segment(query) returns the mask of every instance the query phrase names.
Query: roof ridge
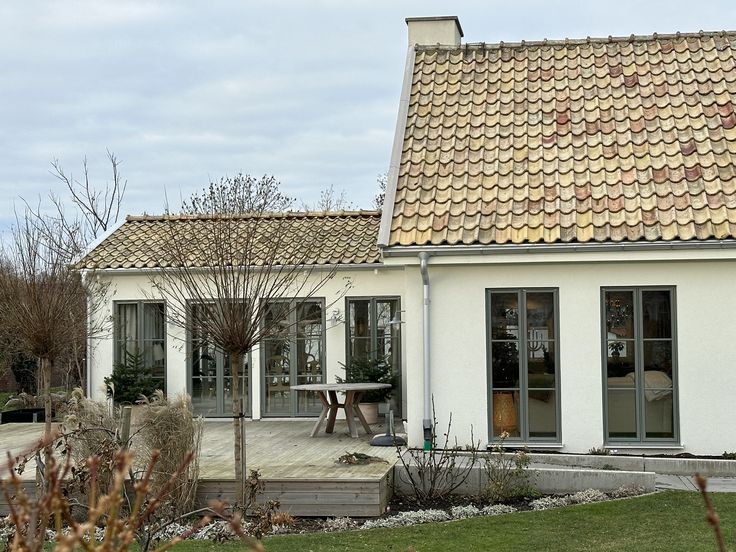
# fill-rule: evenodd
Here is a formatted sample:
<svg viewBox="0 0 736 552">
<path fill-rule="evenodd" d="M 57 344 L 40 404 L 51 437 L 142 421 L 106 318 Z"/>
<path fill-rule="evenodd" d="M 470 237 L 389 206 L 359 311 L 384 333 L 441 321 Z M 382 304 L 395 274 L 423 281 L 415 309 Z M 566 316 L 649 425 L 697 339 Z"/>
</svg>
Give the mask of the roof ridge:
<svg viewBox="0 0 736 552">
<path fill-rule="evenodd" d="M 150 222 L 168 220 L 203 220 L 223 217 L 230 218 L 240 218 L 244 219 L 253 218 L 325 218 L 348 217 L 376 217 L 380 216 L 381 212 L 377 210 L 337 210 L 335 211 L 298 211 L 266 212 L 255 214 L 248 214 L 248 213 L 224 215 L 202 214 L 174 214 L 152 215 L 145 214 L 141 215 L 126 215 L 126 222 Z"/>
<path fill-rule="evenodd" d="M 709 37 L 714 36 L 727 37 L 736 37 L 736 31 L 705 31 L 701 30 L 697 32 L 683 33 L 679 32 L 662 34 L 654 33 L 650 35 L 640 35 L 597 37 L 590 37 L 575 39 L 548 39 L 514 42 L 506 42 L 502 41 L 495 43 L 478 42 L 474 43 L 464 43 L 460 45 L 415 45 L 416 51 L 446 50 L 456 51 L 472 49 L 482 49 L 489 50 L 507 48 L 519 48 L 553 46 L 562 46 L 588 44 L 642 42 L 665 40 Z"/>
</svg>

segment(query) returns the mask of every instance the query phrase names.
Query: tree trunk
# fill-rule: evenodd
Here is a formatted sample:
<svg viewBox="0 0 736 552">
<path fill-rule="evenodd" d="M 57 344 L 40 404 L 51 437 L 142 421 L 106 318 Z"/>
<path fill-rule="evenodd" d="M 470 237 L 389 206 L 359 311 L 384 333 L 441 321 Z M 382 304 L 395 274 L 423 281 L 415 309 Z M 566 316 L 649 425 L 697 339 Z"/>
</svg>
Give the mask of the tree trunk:
<svg viewBox="0 0 736 552">
<path fill-rule="evenodd" d="M 237 493 L 237 502 L 240 506 L 245 507 L 245 475 L 242 468 L 242 453 L 241 455 L 242 442 L 241 425 L 243 421 L 241 410 L 239 379 L 239 367 L 240 355 L 234 352 L 230 352 L 230 368 L 232 379 L 232 407 L 233 417 L 235 477 Z"/>
<path fill-rule="evenodd" d="M 50 359 L 44 356 L 41 360 L 42 390 L 44 401 L 45 427 L 44 428 L 44 438 L 48 439 L 51 434 L 51 427 L 52 405 L 50 392 L 52 364 Z"/>
</svg>

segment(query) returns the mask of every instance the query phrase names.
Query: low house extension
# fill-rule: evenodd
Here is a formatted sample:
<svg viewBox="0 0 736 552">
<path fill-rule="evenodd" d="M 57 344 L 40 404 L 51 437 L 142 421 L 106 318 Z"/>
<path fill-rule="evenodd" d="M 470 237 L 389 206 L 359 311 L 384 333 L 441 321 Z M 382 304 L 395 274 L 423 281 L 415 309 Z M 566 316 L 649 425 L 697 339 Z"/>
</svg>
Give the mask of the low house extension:
<svg viewBox="0 0 736 552">
<path fill-rule="evenodd" d="M 402 268 L 382 265 L 376 239 L 380 216 L 375 210 L 331 213 L 285 213 L 262 217 L 258 224 L 266 229 L 277 219 L 284 262 L 277 259 L 271 267 L 274 271 L 298 257 L 305 270 L 316 267 L 311 277 L 326 279 L 317 292 L 301 298 L 286 291 L 270 298 L 273 315 L 286 317 L 278 322 L 284 331 L 263 340 L 245 359 L 239 388 L 245 392 L 247 414 L 255 419 L 311 417 L 320 414 L 321 406 L 318 396 L 289 390 L 295 384 L 335 382 L 335 375 L 344 374 L 343 365 L 354 357 L 381 357 L 400 375 L 401 371 L 401 325 L 393 321 L 399 318 L 404 285 Z M 113 319 L 111 335 L 92 343 L 87 392 L 101 400 L 105 395 L 104 378 L 110 375 L 115 364 L 124 360 L 127 352 L 140 352 L 167 394 L 190 393 L 196 414 L 214 418 L 232 416 L 232 383 L 227 359 L 193 323 L 188 331 L 180 324 L 172 323 L 170 299 L 155 288 L 162 270 L 171 270 L 171 256 L 164 249 L 172 234 L 211 236 L 211 217 L 145 216 L 128 218 L 80 262 L 80 269 L 91 271 L 110 284 L 108 309 L 98 315 Z M 289 253 L 289 249 L 303 247 L 306 234 L 316 229 L 322 238 L 306 257 Z M 198 270 L 209 270 L 207 255 L 193 255 L 185 261 Z M 399 384 L 394 394 L 394 409 L 402 409 L 402 390 Z M 298 302 L 297 307 L 277 308 L 281 302 Z M 191 311 L 195 317 L 203 305 L 193 304 Z M 245 214 L 240 222 L 247 224 L 250 218 Z M 309 285 L 300 285 L 299 290 L 311 289 Z"/>
</svg>

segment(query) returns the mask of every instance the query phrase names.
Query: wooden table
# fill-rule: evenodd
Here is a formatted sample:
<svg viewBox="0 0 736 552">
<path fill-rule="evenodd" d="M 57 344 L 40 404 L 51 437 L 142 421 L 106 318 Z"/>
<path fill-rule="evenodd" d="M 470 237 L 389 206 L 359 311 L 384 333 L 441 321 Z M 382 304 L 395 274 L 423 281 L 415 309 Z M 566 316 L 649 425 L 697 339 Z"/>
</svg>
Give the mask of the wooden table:
<svg viewBox="0 0 736 552">
<path fill-rule="evenodd" d="M 340 407 L 344 409 L 350 433 L 353 438 L 358 438 L 358 431 L 353 418 L 357 416 L 367 434 L 372 434 L 371 430 L 358 406 L 363 393 L 367 391 L 390 388 L 391 384 L 381 383 L 335 383 L 333 384 L 305 384 L 291 386 L 290 390 L 316 391 L 322 403 L 322 409 L 318 420 L 311 433 L 312 438 L 318 433 L 323 421 L 327 418 L 326 433 L 333 433 L 337 412 Z M 338 399 L 337 393 L 345 393 L 345 400 L 341 404 Z"/>
</svg>

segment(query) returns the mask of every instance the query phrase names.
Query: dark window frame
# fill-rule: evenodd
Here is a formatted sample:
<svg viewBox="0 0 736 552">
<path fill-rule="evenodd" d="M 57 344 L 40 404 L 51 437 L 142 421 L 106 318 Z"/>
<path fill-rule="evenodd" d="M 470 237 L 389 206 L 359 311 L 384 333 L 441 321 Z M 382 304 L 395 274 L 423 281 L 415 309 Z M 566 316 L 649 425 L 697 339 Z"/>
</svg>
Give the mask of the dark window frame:
<svg viewBox="0 0 736 552">
<path fill-rule="evenodd" d="M 296 356 L 298 338 L 296 330 L 296 313 L 300 305 L 305 305 L 311 303 L 319 303 L 321 311 L 320 355 L 321 373 L 321 383 L 326 383 L 327 374 L 326 357 L 326 341 L 327 321 L 326 312 L 327 306 L 325 297 L 282 297 L 284 298 L 263 299 L 262 303 L 287 303 L 291 305 L 289 309 L 289 334 L 288 339 L 291 349 Z M 268 360 L 264 353 L 265 346 L 270 338 L 265 338 L 259 342 L 259 386 L 261 417 L 266 418 L 282 418 L 287 417 L 294 418 L 313 417 L 319 415 L 319 412 L 298 412 L 297 399 L 293 398 L 295 391 L 291 391 L 292 397 L 288 413 L 278 412 L 266 412 L 267 402 L 267 388 L 265 381 Z M 294 373 L 290 372 L 290 382 L 293 376 L 295 381 L 299 381 L 295 376 L 299 369 L 297 362 L 289 362 L 290 367 L 294 365 Z"/>
<path fill-rule="evenodd" d="M 402 400 L 398 406 L 401 411 L 401 418 L 406 419 L 406 399 L 404 391 L 405 387 L 402 350 L 402 328 L 403 320 L 401 320 L 401 297 L 396 295 L 371 295 L 367 296 L 346 296 L 345 301 L 345 364 L 349 364 L 351 357 L 351 344 L 350 311 L 350 303 L 360 301 L 369 302 L 369 320 L 372 321 L 369 338 L 359 338 L 371 340 L 369 350 L 372 358 L 376 358 L 378 347 L 378 331 L 375 323 L 377 310 L 376 303 L 382 301 L 395 302 L 400 322 L 397 329 L 396 344 L 394 355 L 397 365 L 392 367 L 394 372 L 398 377 L 398 390 L 393 396 Z"/>
<path fill-rule="evenodd" d="M 121 338 L 119 324 L 119 307 L 125 305 L 136 305 L 136 314 L 137 342 L 139 351 L 144 351 L 144 318 L 142 315 L 144 305 L 149 304 L 158 304 L 163 306 L 163 350 L 164 354 L 163 363 L 163 376 L 154 376 L 153 379 L 163 382 L 162 391 L 166 394 L 168 375 L 168 337 L 166 317 L 166 302 L 161 300 L 115 300 L 113 303 L 113 365 L 122 362 L 120 351 Z"/>
<path fill-rule="evenodd" d="M 676 285 L 645 285 L 643 286 L 601 286 L 600 291 L 601 355 L 603 411 L 603 444 L 614 446 L 638 446 L 644 448 L 653 445 L 665 445 L 680 446 L 679 401 L 678 337 L 677 328 L 677 304 Z M 644 361 L 643 360 L 645 339 L 642 334 L 643 316 L 641 294 L 648 291 L 667 291 L 670 295 L 671 339 L 672 347 L 672 425 L 673 437 L 647 437 L 645 423 L 645 388 L 643 384 Z M 606 322 L 606 292 L 632 292 L 634 299 L 634 333 L 635 359 L 636 427 L 638 438 L 609 438 L 608 419 L 608 330 Z"/>
<path fill-rule="evenodd" d="M 516 293 L 518 305 L 519 351 L 526 348 L 528 337 L 526 329 L 527 321 L 526 294 L 531 293 L 551 293 L 553 297 L 553 308 L 555 355 L 555 384 L 554 388 L 555 400 L 555 437 L 539 437 L 529 436 L 529 422 L 528 401 L 530 392 L 528 382 L 528 355 L 519 355 L 519 368 L 520 372 L 519 387 L 520 403 L 519 410 L 520 437 L 509 437 L 507 441 L 515 444 L 520 443 L 561 445 L 562 441 L 561 406 L 561 367 L 559 288 L 549 287 L 513 287 L 511 288 L 485 288 L 485 301 L 486 323 L 485 327 L 486 341 L 487 410 L 488 440 L 490 444 L 500 437 L 494 434 L 493 421 L 493 366 L 492 343 L 497 340 L 492 339 L 492 318 L 491 303 L 493 294 Z"/>
<path fill-rule="evenodd" d="M 192 398 L 193 394 L 193 388 L 192 384 L 194 368 L 194 338 L 192 330 L 192 324 L 187 323 L 186 340 L 186 384 L 187 392 Z M 247 378 L 247 383 L 248 399 L 246 402 L 244 416 L 251 416 L 252 410 L 252 399 L 253 373 L 252 352 L 248 352 L 246 356 L 247 372 L 241 373 L 241 379 Z M 217 347 L 215 360 L 216 366 L 216 396 L 222 395 L 224 398 L 224 380 L 217 377 L 217 372 L 226 375 L 226 362 L 225 353 Z M 198 413 L 207 418 L 215 418 L 232 417 L 232 413 L 231 404 L 225 400 L 222 413 L 214 412 Z M 212 303 L 215 301 L 212 300 L 208 301 L 187 301 L 187 317 L 193 316 L 193 311 L 197 305 Z M 242 390 L 243 386 L 241 386 L 241 398 L 242 396 Z"/>
</svg>

